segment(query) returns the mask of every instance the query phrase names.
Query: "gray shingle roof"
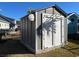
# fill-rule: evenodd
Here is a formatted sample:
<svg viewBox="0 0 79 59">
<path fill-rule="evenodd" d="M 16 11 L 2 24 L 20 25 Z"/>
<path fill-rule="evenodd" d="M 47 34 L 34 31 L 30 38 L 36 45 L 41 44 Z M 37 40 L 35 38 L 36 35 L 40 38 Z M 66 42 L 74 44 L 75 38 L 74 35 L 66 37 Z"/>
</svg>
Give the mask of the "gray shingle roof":
<svg viewBox="0 0 79 59">
<path fill-rule="evenodd" d="M 0 15 L 1 19 L 2 18 L 6 21 L 11 22 L 9 23 L 14 24 L 14 22 L 12 21 L 16 20 L 5 16 L 1 14 Z"/>
</svg>

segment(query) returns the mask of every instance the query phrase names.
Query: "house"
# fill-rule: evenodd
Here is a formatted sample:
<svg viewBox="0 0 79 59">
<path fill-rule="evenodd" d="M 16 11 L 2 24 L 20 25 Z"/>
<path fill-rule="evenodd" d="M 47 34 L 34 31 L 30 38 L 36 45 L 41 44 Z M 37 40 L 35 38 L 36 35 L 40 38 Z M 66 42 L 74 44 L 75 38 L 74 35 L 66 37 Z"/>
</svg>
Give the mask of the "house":
<svg viewBox="0 0 79 59">
<path fill-rule="evenodd" d="M 74 13 L 69 13 L 67 17 L 68 21 L 67 19 L 68 29 L 68 34 L 71 35 L 79 33 L 79 15 L 77 13 L 73 12 Z"/>
<path fill-rule="evenodd" d="M 21 21 L 19 19 L 17 22 L 16 20 L 17 29 L 20 29 L 21 25 Z"/>
<path fill-rule="evenodd" d="M 66 20 L 67 13 L 60 8 L 59 6 L 55 5 L 53 6 L 49 6 L 51 7 L 35 10 L 33 10 L 30 12 L 31 13 L 21 18 L 21 26 L 22 38 L 21 43 L 25 45 L 25 46 L 29 48 L 29 50 L 35 53 L 35 54 L 39 53 L 46 52 L 55 48 L 63 46 L 67 44 L 67 18 Z"/>
<path fill-rule="evenodd" d="M 17 27 L 16 26 L 16 20 L 12 19 L 13 20 L 9 20 L 10 24 L 10 29 L 14 29 L 14 31 Z"/>
<path fill-rule="evenodd" d="M 0 18 L 2 18 L 0 20 L 6 21 L 4 25 L 2 23 L 1 28 L 2 30 L 3 28 L 6 29 L 10 29 L 14 27 L 15 25 L 15 20 L 13 19 L 0 14 Z M 6 22 L 8 22 L 7 25 L 6 24 L 5 26 Z"/>
<path fill-rule="evenodd" d="M 8 22 L 1 14 L 0 17 L 0 30 L 6 30 L 10 28 L 10 22 Z"/>
</svg>

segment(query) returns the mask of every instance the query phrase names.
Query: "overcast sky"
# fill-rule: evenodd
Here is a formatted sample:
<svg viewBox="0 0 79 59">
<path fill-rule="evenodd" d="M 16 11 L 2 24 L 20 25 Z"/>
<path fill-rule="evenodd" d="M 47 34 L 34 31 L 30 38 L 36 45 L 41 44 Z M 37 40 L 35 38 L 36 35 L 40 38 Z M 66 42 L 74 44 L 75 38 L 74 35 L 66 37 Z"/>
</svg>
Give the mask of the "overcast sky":
<svg viewBox="0 0 79 59">
<path fill-rule="evenodd" d="M 75 12 L 79 14 L 79 3 L 77 2 L 72 2 L 74 3 L 70 2 L 48 2 L 50 3 L 46 2 L 34 2 L 36 3 L 32 2 L 0 2 L 0 14 L 7 16 L 11 18 L 13 18 L 17 20 L 18 20 L 22 17 L 27 14 L 27 10 L 30 8 L 37 9 L 41 8 L 45 7 L 43 8 L 51 6 L 55 4 L 56 4 L 66 12 L 68 13 Z"/>
</svg>

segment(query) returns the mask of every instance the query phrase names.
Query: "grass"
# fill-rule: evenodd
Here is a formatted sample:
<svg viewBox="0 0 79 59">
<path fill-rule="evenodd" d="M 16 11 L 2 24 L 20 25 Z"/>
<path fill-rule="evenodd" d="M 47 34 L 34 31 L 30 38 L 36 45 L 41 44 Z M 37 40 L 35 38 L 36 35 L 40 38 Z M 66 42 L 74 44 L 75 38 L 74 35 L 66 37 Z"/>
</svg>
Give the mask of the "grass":
<svg viewBox="0 0 79 59">
<path fill-rule="evenodd" d="M 74 57 L 79 56 L 79 41 L 74 39 L 69 39 L 68 45 L 65 46 L 60 48 L 55 49 L 51 51 L 45 53 L 39 54 L 36 55 L 31 53 L 28 49 L 21 44 L 20 45 L 19 39 L 15 38 L 17 39 L 12 39 L 8 40 L 5 42 L 4 43 L 0 43 L 0 56 L 6 57 L 4 56 L 9 57 L 7 56 L 12 57 L 28 57 L 26 56 L 31 57 Z"/>
</svg>

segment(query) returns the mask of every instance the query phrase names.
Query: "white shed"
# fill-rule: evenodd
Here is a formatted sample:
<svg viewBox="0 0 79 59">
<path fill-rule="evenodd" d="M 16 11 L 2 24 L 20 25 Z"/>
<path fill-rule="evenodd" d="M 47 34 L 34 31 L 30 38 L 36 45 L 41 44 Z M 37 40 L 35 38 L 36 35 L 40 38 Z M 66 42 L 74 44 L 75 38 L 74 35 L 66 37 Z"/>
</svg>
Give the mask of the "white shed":
<svg viewBox="0 0 79 59">
<path fill-rule="evenodd" d="M 39 10 L 33 10 L 35 11 L 31 14 L 25 16 L 21 18 L 22 26 L 22 38 L 21 42 L 28 48 L 33 52 L 36 54 L 38 53 L 45 52 L 46 52 L 53 49 L 54 48 L 60 47 L 66 45 L 67 41 L 67 22 L 66 18 L 67 14 L 59 7 L 56 5 L 54 6 L 53 6 Z"/>
</svg>

